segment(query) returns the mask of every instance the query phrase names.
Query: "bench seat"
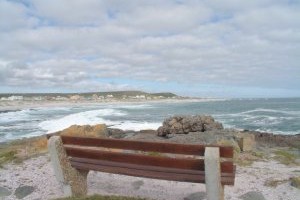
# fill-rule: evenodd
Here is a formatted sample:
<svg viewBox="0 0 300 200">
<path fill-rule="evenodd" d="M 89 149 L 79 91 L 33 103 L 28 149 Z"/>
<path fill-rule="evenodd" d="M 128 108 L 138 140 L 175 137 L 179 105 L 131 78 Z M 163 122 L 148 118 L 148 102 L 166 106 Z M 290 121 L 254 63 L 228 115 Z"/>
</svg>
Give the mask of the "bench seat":
<svg viewBox="0 0 300 200">
<path fill-rule="evenodd" d="M 61 181 L 70 186 L 69 188 L 71 195 L 80 196 L 86 194 L 87 190 L 85 182 L 83 186 L 77 186 L 73 182 L 86 181 L 87 172 L 91 170 L 109 173 L 165 180 L 208 184 L 208 181 L 217 182 L 222 190 L 224 185 L 234 185 L 236 167 L 233 163 L 233 148 L 229 146 L 190 144 L 183 144 L 159 142 L 134 141 L 130 140 L 95 138 L 83 137 L 61 136 L 52 136 L 49 140 L 49 148 L 52 161 L 59 164 L 53 167 L 62 175 Z M 208 174 L 212 174 L 216 177 L 208 177 Z M 210 171 L 215 170 L 215 174 Z"/>
</svg>

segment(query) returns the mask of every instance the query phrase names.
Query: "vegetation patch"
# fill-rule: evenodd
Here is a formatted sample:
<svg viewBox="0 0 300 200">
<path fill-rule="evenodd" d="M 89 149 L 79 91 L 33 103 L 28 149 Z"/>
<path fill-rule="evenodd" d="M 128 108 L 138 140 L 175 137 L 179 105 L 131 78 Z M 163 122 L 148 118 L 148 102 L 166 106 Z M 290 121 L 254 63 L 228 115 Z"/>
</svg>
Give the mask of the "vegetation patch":
<svg viewBox="0 0 300 200">
<path fill-rule="evenodd" d="M 266 186 L 270 187 L 274 187 L 274 188 L 281 184 L 285 183 L 289 181 L 288 179 L 279 180 L 273 179 L 268 179 L 270 180 L 266 180 L 264 184 Z"/>
<path fill-rule="evenodd" d="M 300 176 L 298 177 L 292 177 L 291 180 L 291 186 L 295 187 L 296 188 L 300 189 Z"/>
<path fill-rule="evenodd" d="M 16 163 L 20 163 L 24 160 L 37 156 L 41 155 L 47 152 L 47 138 L 44 136 L 40 136 L 42 137 L 38 137 L 29 139 L 25 139 L 13 141 L 9 143 L 4 144 L 0 144 L 0 166 L 2 166 L 7 163 L 12 162 Z"/>
<path fill-rule="evenodd" d="M 0 153 L 0 166 L 1 168 L 3 164 L 10 162 L 16 159 L 16 154 L 17 152 L 13 150 L 2 150 L 1 148 Z"/>
<path fill-rule="evenodd" d="M 259 159 L 264 159 L 265 157 L 265 153 L 261 151 L 254 151 L 253 150 L 252 155 Z"/>
<path fill-rule="evenodd" d="M 252 151 L 254 152 L 244 152 L 240 153 L 236 159 L 235 158 L 235 163 L 239 165 L 240 166 L 249 166 L 253 164 L 253 162 L 257 161 L 262 160 L 265 158 L 265 154 L 262 152 L 256 151 Z"/>
<path fill-rule="evenodd" d="M 277 160 L 281 163 L 287 165 L 294 164 L 298 164 L 296 160 L 297 158 L 298 157 L 294 154 L 286 150 L 277 150 L 274 152 L 275 156 L 274 158 Z"/>
<path fill-rule="evenodd" d="M 74 197 L 60 198 L 55 200 L 146 200 L 148 199 L 136 197 L 132 197 L 116 196 L 108 196 L 96 195 L 92 195 L 94 196 L 78 197 Z"/>
</svg>

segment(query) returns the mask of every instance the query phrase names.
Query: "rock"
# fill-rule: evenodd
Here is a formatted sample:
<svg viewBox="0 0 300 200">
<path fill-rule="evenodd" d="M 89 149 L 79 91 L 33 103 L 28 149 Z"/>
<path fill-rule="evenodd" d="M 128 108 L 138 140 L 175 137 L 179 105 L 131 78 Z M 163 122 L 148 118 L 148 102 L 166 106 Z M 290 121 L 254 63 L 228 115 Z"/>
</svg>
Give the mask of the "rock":
<svg viewBox="0 0 300 200">
<path fill-rule="evenodd" d="M 209 116 L 202 116 L 198 115 L 196 116 L 176 116 L 165 119 L 163 123 L 163 126 L 159 127 L 157 131 L 157 135 L 160 136 L 164 137 L 168 135 L 169 134 L 186 134 L 192 132 L 200 132 L 223 129 L 223 127 L 221 123 L 217 122 L 214 121 L 213 117 Z"/>
<path fill-rule="evenodd" d="M 19 199 L 23 199 L 25 197 L 31 194 L 35 189 L 34 187 L 30 186 L 21 186 L 19 187 L 15 190 L 15 191 L 14 195 Z"/>
<path fill-rule="evenodd" d="M 195 192 L 197 193 L 193 193 L 186 197 L 184 197 L 184 200 L 204 200 L 206 197 L 206 193 L 204 192 Z"/>
<path fill-rule="evenodd" d="M 252 151 L 254 149 L 255 145 L 255 135 L 246 133 L 243 133 L 239 135 L 237 141 L 238 139 L 238 143 L 241 150 L 245 152 L 248 151 Z"/>
<path fill-rule="evenodd" d="M 68 128 L 58 132 L 58 134 L 69 136 L 77 136 L 96 137 L 106 137 L 108 136 L 108 132 L 107 128 L 105 124 L 99 124 L 94 126 L 86 125 L 81 126 L 77 125 L 73 125 Z"/>
<path fill-rule="evenodd" d="M 157 135 L 163 137 L 165 137 L 166 136 L 168 132 L 166 128 L 164 126 L 160 126 L 157 130 Z"/>
<path fill-rule="evenodd" d="M 249 191 L 251 192 L 248 192 L 244 194 L 241 196 L 240 197 L 241 199 L 246 200 L 265 200 L 265 199 L 261 192 L 253 191 Z"/>
<path fill-rule="evenodd" d="M 291 179 L 291 186 L 295 187 L 296 188 L 300 189 L 300 177 L 294 177 L 292 178 Z"/>
<path fill-rule="evenodd" d="M 108 128 L 108 136 L 114 138 L 121 138 L 125 137 L 125 131 L 121 130 L 122 129 L 112 128 Z"/>
<path fill-rule="evenodd" d="M 0 187 L 0 200 L 2 196 L 3 197 L 11 195 L 12 192 L 6 188 L 4 187 Z"/>
<path fill-rule="evenodd" d="M 268 133 L 264 133 L 256 131 L 249 131 L 245 130 L 244 133 L 249 133 L 255 135 L 255 140 L 258 145 L 268 146 L 272 147 L 276 146 L 287 147 L 293 147 L 298 148 L 300 145 L 300 134 L 292 135 L 284 135 Z"/>
</svg>

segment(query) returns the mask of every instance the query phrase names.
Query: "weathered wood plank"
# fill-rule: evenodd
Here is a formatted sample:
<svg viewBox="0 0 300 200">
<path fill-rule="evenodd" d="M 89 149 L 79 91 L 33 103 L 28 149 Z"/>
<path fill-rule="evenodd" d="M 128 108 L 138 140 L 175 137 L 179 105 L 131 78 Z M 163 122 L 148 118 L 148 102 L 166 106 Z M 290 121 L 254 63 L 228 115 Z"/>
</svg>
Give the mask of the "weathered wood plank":
<svg viewBox="0 0 300 200">
<path fill-rule="evenodd" d="M 128 175 L 130 176 L 141 177 L 159 179 L 165 180 L 169 180 L 185 182 L 201 183 L 205 183 L 205 175 L 201 175 L 176 173 L 165 172 L 140 169 L 130 169 L 122 167 L 115 166 L 111 166 L 95 164 L 83 163 L 79 162 L 71 161 L 71 164 L 74 168 L 82 170 L 92 170 L 110 173 Z M 232 185 L 233 178 L 231 177 L 223 177 L 222 180 L 222 184 L 227 185 Z"/>
<path fill-rule="evenodd" d="M 154 166 L 161 167 L 165 167 L 182 169 L 195 170 L 204 170 L 204 159 L 180 158 L 174 158 L 157 156 L 153 156 L 137 154 L 133 154 L 117 152 L 112 152 L 95 149 L 89 149 L 72 146 L 65 146 L 66 151 L 68 156 L 82 158 L 87 158 L 92 159 L 109 161 L 134 164 Z M 232 162 L 228 161 L 222 161 L 221 166 L 222 172 L 227 173 L 233 173 L 233 166 Z"/>
<path fill-rule="evenodd" d="M 196 175 L 204 175 L 205 173 L 204 171 L 198 170 L 193 170 L 181 169 L 162 167 L 153 166 L 141 165 L 126 163 L 124 163 L 108 161 L 92 159 L 82 158 L 74 157 L 70 157 L 70 162 L 74 162 L 83 163 L 100 165 L 107 166 L 113 166 L 126 168 L 131 169 L 138 169 L 154 171 L 162 172 L 177 173 L 187 174 Z M 236 176 L 232 173 L 222 173 L 222 176 L 225 177 L 233 177 Z"/>
<path fill-rule="evenodd" d="M 94 147 L 100 147 L 120 149 L 133 150 L 152 152 L 169 153 L 178 154 L 191 155 L 204 156 L 205 148 L 206 146 L 219 147 L 220 149 L 220 156 L 226 158 L 233 158 L 233 148 L 230 146 L 205 145 L 195 144 L 178 144 L 174 143 L 156 142 L 137 141 L 129 140 L 112 139 L 96 138 L 81 137 L 65 136 L 61 136 L 63 143 L 67 145 L 76 145 Z"/>
</svg>

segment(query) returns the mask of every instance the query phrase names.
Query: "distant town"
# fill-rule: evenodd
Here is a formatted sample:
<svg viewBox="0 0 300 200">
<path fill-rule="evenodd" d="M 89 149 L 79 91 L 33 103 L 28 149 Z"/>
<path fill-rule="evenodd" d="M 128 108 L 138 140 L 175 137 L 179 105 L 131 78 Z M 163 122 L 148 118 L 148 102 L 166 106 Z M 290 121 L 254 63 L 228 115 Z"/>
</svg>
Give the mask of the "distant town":
<svg viewBox="0 0 300 200">
<path fill-rule="evenodd" d="M 0 101 L 57 101 L 120 101 L 125 100 L 123 101 L 130 100 L 149 100 L 172 99 L 186 99 L 186 97 L 182 97 L 172 93 L 148 93 L 140 91 L 116 91 L 112 92 L 102 92 L 80 93 L 31 93 L 9 94 L 0 94 Z"/>
</svg>

